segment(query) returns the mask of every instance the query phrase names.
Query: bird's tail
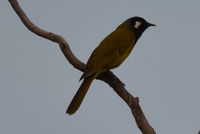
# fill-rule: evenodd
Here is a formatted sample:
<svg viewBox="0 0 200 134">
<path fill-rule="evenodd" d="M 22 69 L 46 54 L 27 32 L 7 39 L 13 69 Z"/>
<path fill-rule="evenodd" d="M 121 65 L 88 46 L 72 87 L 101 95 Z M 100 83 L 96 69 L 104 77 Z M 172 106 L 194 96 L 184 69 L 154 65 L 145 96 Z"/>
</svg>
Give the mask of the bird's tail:
<svg viewBox="0 0 200 134">
<path fill-rule="evenodd" d="M 92 82 L 95 78 L 95 75 L 90 75 L 92 76 L 88 76 L 86 79 L 85 77 L 81 85 L 76 93 L 67 109 L 66 113 L 70 114 L 70 115 L 75 113 L 77 111 L 81 104 L 90 86 Z"/>
</svg>

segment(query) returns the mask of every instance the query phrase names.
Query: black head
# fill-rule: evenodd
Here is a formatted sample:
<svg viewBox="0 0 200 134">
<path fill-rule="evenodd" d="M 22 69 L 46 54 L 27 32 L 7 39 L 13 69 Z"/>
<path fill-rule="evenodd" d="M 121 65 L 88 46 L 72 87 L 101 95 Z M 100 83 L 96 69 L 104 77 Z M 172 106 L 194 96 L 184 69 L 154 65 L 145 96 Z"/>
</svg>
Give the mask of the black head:
<svg viewBox="0 0 200 134">
<path fill-rule="evenodd" d="M 123 23 L 126 23 L 131 30 L 135 33 L 137 39 L 139 39 L 139 38 L 146 29 L 151 26 L 155 26 L 155 25 L 148 22 L 144 19 L 140 17 L 136 17 L 138 16 L 130 18 Z"/>
</svg>

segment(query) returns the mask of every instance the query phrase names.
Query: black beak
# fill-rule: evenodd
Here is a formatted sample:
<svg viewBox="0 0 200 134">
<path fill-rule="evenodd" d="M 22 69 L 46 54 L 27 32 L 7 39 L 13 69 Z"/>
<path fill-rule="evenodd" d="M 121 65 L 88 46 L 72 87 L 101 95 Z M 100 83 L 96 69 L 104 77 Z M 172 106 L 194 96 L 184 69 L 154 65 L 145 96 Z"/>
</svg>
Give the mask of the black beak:
<svg viewBox="0 0 200 134">
<path fill-rule="evenodd" d="M 157 26 L 155 24 L 149 23 L 148 22 L 148 26 Z"/>
</svg>

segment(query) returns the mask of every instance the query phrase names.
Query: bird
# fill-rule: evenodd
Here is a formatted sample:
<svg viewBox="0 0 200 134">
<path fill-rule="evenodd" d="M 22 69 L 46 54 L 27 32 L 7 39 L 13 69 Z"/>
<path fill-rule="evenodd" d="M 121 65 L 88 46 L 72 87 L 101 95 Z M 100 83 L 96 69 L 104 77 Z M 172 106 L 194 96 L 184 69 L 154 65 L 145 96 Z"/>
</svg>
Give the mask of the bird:
<svg viewBox="0 0 200 134">
<path fill-rule="evenodd" d="M 100 42 L 100 43 L 94 50 L 88 60 L 86 66 L 86 68 L 83 74 L 80 79 L 80 80 L 84 79 L 83 80 L 78 90 L 74 96 L 68 107 L 66 111 L 67 114 L 71 115 L 75 113 L 77 111 L 81 104 L 93 80 L 101 74 L 106 71 L 113 69 L 117 67 L 127 58 L 134 47 L 136 43 L 146 29 L 151 26 L 155 26 L 155 24 L 150 23 L 145 20 L 145 19 L 141 17 L 136 16 L 128 19 L 121 24 L 112 32 Z"/>
</svg>

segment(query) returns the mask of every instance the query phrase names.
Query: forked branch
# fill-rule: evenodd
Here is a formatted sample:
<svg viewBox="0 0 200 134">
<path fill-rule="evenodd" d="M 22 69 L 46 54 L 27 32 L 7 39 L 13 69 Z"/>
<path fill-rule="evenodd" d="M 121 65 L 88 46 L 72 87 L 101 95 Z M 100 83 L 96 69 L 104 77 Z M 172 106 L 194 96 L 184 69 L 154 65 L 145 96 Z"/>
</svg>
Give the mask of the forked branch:
<svg viewBox="0 0 200 134">
<path fill-rule="evenodd" d="M 155 132 L 154 130 L 149 123 L 144 114 L 139 104 L 139 100 L 138 98 L 133 96 L 124 88 L 124 84 L 110 71 L 109 71 L 100 75 L 97 79 L 104 81 L 106 83 L 111 86 L 116 93 L 125 101 L 131 110 L 136 122 L 138 127 L 141 131 L 144 134 L 155 134 Z M 36 34 L 41 37 L 45 38 L 54 42 L 58 43 L 61 50 L 64 55 L 71 65 L 75 67 L 77 69 L 83 72 L 85 70 L 85 66 L 87 66 L 79 60 L 79 59 L 75 57 L 70 48 L 66 40 L 61 36 L 47 31 L 40 28 L 31 22 L 22 9 L 19 5 L 17 1 L 18 0 L 9 0 L 10 3 L 12 7 L 21 20 L 24 25 L 32 32 Z"/>
</svg>

